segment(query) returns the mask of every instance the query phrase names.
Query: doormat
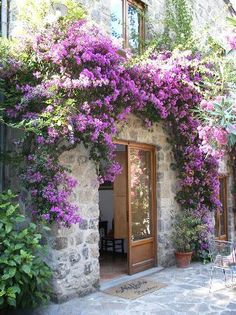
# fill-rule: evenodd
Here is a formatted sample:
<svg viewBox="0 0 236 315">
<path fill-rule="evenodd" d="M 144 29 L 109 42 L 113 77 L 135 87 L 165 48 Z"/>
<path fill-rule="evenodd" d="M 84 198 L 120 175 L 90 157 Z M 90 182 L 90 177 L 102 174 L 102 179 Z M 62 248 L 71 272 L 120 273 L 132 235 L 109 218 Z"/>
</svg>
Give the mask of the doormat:
<svg viewBox="0 0 236 315">
<path fill-rule="evenodd" d="M 111 288 L 103 291 L 104 293 L 117 296 L 122 298 L 129 299 L 135 299 L 147 294 L 151 293 L 162 288 L 166 287 L 167 285 L 162 283 L 149 280 L 149 279 L 142 278 L 136 280 L 125 282 L 121 284 Z"/>
</svg>

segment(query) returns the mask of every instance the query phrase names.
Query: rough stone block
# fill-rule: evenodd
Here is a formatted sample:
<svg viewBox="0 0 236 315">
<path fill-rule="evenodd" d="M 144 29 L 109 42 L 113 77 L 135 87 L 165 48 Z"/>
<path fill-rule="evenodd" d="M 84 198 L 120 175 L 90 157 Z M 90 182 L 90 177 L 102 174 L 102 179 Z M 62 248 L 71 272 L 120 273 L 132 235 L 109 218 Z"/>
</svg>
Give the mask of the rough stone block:
<svg viewBox="0 0 236 315">
<path fill-rule="evenodd" d="M 91 244 L 98 244 L 99 238 L 99 234 L 97 232 L 93 232 L 91 233 L 90 233 L 86 239 L 86 243 Z"/>
<path fill-rule="evenodd" d="M 89 262 L 85 264 L 84 269 L 84 273 L 85 275 L 89 275 L 93 270 L 92 269 L 92 264 L 93 263 Z"/>
<path fill-rule="evenodd" d="M 79 226 L 81 230 L 87 230 L 88 228 L 88 221 L 84 219 L 81 219 L 80 223 L 79 221 Z"/>
<path fill-rule="evenodd" d="M 76 245 L 79 245 L 83 243 L 84 236 L 82 232 L 78 233 L 75 237 L 75 239 Z"/>
<path fill-rule="evenodd" d="M 98 220 L 96 219 L 91 219 L 89 222 L 89 229 L 98 229 Z"/>
<path fill-rule="evenodd" d="M 53 249 L 60 250 L 64 249 L 68 247 L 68 239 L 65 237 L 58 237 L 56 238 L 52 241 L 51 246 Z"/>
<path fill-rule="evenodd" d="M 70 272 L 69 266 L 67 264 L 63 263 L 59 263 L 59 264 L 52 267 L 53 275 L 55 279 L 64 279 Z"/>
<path fill-rule="evenodd" d="M 69 256 L 69 260 L 71 264 L 71 266 L 72 266 L 77 263 L 81 260 L 81 255 L 77 252 L 72 252 Z"/>
<path fill-rule="evenodd" d="M 89 256 L 89 250 L 87 245 L 85 243 L 82 250 L 82 255 L 85 260 L 87 260 Z"/>
</svg>

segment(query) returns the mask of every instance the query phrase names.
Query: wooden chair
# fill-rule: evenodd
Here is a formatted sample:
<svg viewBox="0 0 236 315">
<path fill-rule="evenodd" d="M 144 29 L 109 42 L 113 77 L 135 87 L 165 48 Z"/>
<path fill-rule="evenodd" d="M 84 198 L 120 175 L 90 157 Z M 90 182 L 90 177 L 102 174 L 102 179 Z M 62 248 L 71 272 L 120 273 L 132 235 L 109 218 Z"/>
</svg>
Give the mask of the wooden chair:
<svg viewBox="0 0 236 315">
<path fill-rule="evenodd" d="M 112 228 L 106 235 L 101 238 L 101 250 L 104 251 L 108 251 L 110 247 L 112 250 L 113 255 L 117 252 L 124 254 L 124 239 L 120 238 L 115 238 L 114 235 L 114 219 L 112 222 Z"/>
</svg>

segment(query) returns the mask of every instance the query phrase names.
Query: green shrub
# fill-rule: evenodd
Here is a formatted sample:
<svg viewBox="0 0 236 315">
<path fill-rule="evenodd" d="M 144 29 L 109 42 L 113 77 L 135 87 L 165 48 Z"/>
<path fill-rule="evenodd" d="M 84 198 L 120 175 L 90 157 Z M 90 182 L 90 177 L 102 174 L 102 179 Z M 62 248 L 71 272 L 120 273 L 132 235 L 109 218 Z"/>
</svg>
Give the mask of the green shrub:
<svg viewBox="0 0 236 315">
<path fill-rule="evenodd" d="M 203 229 L 202 224 L 200 219 L 195 218 L 187 211 L 182 211 L 175 216 L 175 220 L 172 226 L 173 230 L 172 235 L 173 246 L 177 252 L 189 252 L 195 249 L 198 241 L 199 235 Z"/>
<path fill-rule="evenodd" d="M 32 223 L 26 223 L 24 216 L 20 215 L 19 210 L 19 205 L 13 202 L 15 197 L 10 190 L 9 192 L 0 194 L 0 309 L 5 309 L 13 307 L 34 307 L 49 300 L 50 287 L 49 282 L 50 282 L 51 272 L 49 268 L 42 260 L 39 255 L 44 251 L 44 246 L 40 244 L 41 235 L 36 230 L 36 225 Z"/>
</svg>

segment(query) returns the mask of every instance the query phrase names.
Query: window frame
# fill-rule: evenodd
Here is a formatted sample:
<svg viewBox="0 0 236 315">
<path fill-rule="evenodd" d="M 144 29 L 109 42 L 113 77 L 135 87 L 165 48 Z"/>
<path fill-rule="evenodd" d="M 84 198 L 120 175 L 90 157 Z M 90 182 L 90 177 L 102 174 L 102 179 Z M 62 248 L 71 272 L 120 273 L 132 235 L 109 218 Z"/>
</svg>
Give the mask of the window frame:
<svg viewBox="0 0 236 315">
<path fill-rule="evenodd" d="M 137 9 L 143 13 L 144 14 L 142 16 L 140 13 L 139 37 L 140 38 L 139 43 L 139 53 L 143 52 L 144 48 L 145 34 L 145 22 L 144 15 L 147 9 L 147 5 L 143 2 L 140 0 L 119 0 L 122 1 L 122 32 L 123 48 L 126 49 L 130 48 L 129 45 L 128 26 L 129 28 L 128 21 L 128 7 L 129 5 Z"/>
</svg>

